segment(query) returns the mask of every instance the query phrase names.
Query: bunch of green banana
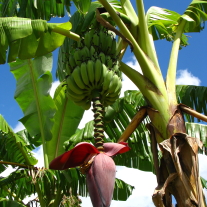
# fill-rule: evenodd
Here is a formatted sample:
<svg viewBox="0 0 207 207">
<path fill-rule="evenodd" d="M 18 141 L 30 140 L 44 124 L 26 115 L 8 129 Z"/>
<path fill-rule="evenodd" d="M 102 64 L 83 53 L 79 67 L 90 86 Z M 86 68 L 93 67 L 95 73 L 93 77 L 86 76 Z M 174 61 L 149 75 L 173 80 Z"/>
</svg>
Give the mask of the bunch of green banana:
<svg viewBox="0 0 207 207">
<path fill-rule="evenodd" d="M 115 100 L 119 97 L 121 89 L 122 84 L 121 79 L 121 73 L 119 69 L 118 53 L 116 51 L 117 47 L 116 45 L 115 34 L 111 31 L 109 31 L 101 26 L 96 26 L 96 28 L 92 25 L 88 32 L 87 31 L 78 43 L 77 42 L 77 47 L 70 51 L 69 59 L 69 65 L 66 69 L 68 72 L 68 77 L 66 80 L 68 87 L 67 91 L 68 95 L 76 104 L 81 106 L 85 109 L 89 109 L 95 92 L 100 94 L 101 101 L 103 104 L 105 106 L 113 104 Z"/>
<path fill-rule="evenodd" d="M 121 89 L 122 84 L 121 79 L 113 70 L 108 70 L 108 69 L 105 64 L 104 64 L 99 60 L 101 59 L 96 59 L 96 61 L 88 60 L 87 62 L 83 62 L 81 65 L 76 67 L 73 72 L 67 79 L 68 89 L 67 91 L 69 96 L 77 105 L 80 105 L 85 109 L 91 108 L 89 103 L 92 101 L 93 97 L 93 91 L 99 91 L 101 95 L 101 100 L 105 107 L 106 106 L 110 104 L 111 104 L 119 97 Z M 83 103 L 85 102 L 86 104 Z"/>
</svg>

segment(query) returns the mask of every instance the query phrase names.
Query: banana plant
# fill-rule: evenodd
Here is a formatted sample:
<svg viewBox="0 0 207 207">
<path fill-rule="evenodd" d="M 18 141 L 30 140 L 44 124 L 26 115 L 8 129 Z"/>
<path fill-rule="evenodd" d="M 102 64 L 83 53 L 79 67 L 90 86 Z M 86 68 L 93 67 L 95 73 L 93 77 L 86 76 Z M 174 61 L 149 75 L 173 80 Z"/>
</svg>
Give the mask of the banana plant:
<svg viewBox="0 0 207 207">
<path fill-rule="evenodd" d="M 56 9 L 69 6 L 71 2 L 58 0 L 51 3 L 27 0 L 28 4 L 19 1 L 20 10 L 16 8 L 16 1 L 6 1 L 0 6 L 2 16 L 1 20 L 1 34 L 0 63 L 11 62 L 17 60 L 16 63 L 11 63 L 11 71 L 14 75 L 17 82 L 15 97 L 24 113 L 24 117 L 20 119 L 27 129 L 25 136 L 33 146 L 43 145 L 45 168 L 42 172 L 32 166 L 36 165 L 23 153 L 20 160 L 15 160 L 16 166 L 23 167 L 31 171 L 34 176 L 27 177 L 25 173 L 18 171 L 18 177 L 15 173 L 11 175 L 11 179 L 24 179 L 24 183 L 29 179 L 33 182 L 35 191 L 38 195 L 41 206 L 53 206 L 62 205 L 63 199 L 71 195 L 77 195 L 77 183 L 85 184 L 79 171 L 71 170 L 54 172 L 48 169 L 50 162 L 67 150 L 72 150 L 80 142 L 85 141 L 97 144 L 93 139 L 93 123 L 88 123 L 84 129 L 76 130 L 85 110 L 76 105 L 71 93 L 67 96 L 64 91 L 69 89 L 64 85 L 66 77 L 70 90 L 79 84 L 68 82 L 68 71 L 71 65 L 69 55 L 74 52 L 70 48 L 81 47 L 81 41 L 84 34 L 91 27 L 91 22 L 96 21 L 108 31 L 112 31 L 117 37 L 117 46 L 119 66 L 117 71 L 123 71 L 137 87 L 140 91 L 126 91 L 124 98 L 113 100 L 110 95 L 105 108 L 104 129 L 108 137 L 104 137 L 104 142 L 128 142 L 131 150 L 125 154 L 113 158 L 117 164 L 154 172 L 157 177 L 157 186 L 152 197 L 155 206 L 172 206 L 172 194 L 175 198 L 178 206 L 206 206 L 202 188 L 204 180 L 200 178 L 198 168 L 198 151 L 206 151 L 205 126 L 193 123 L 194 117 L 207 122 L 206 112 L 205 97 L 198 94 L 205 94 L 206 88 L 180 86 L 176 88 L 175 84 L 178 55 L 180 49 L 188 44 L 186 33 L 193 32 L 199 32 L 203 29 L 202 25 L 207 19 L 207 0 L 193 0 L 189 5 L 183 15 L 163 8 L 151 7 L 146 13 L 144 7 L 144 1 L 136 0 L 137 13 L 129 0 L 114 1 L 110 0 L 88 1 L 90 0 L 73 1 L 77 10 L 70 19 L 70 23 L 60 24 L 49 24 L 43 19 L 50 19 L 49 14 L 63 16 L 63 10 Z M 166 80 L 164 80 L 155 49 L 154 40 L 165 39 L 172 42 L 172 47 Z M 49 65 L 52 57 L 48 53 L 52 51 L 60 46 L 58 60 L 57 75 L 62 83 L 58 88 L 53 99 L 48 94 L 51 82 Z M 9 183 L 11 187 L 5 184 L 2 192 L 0 201 L 12 205 L 24 205 L 21 200 L 26 196 L 18 191 L 10 191 L 15 188 L 9 178 L 4 183 Z M 125 64 L 122 59 L 128 46 L 134 54 L 142 70 L 142 74 Z M 2 138 L 9 137 L 13 143 L 18 143 L 9 130 L 2 128 Z M 73 194 L 69 191 L 62 188 L 62 179 L 67 179 L 68 185 L 73 190 Z M 2 157 L 4 166 L 13 162 L 13 157 Z M 56 190 L 52 192 L 44 192 L 44 183 Z M 1 149 L 6 149 L 9 145 L 4 141 Z M 115 181 L 115 190 L 120 188 Z M 87 191 L 81 188 L 82 195 Z M 27 83 L 32 90 L 27 89 Z M 129 191 L 123 191 L 129 196 Z M 100 44 L 105 46 L 102 40 Z M 103 192 L 101 186 L 99 191 Z M 29 194 L 32 192 L 24 190 Z M 24 149 L 20 148 L 20 153 Z M 111 203 L 107 201 L 107 206 Z"/>
</svg>

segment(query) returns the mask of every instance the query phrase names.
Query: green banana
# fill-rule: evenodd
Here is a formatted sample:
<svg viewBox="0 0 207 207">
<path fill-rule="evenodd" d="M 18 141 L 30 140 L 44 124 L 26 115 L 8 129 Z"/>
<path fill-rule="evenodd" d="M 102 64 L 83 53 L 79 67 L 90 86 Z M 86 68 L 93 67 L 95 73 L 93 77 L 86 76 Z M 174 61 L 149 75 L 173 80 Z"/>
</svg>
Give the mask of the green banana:
<svg viewBox="0 0 207 207">
<path fill-rule="evenodd" d="M 87 64 L 84 62 L 83 62 L 80 67 L 80 71 L 81 75 L 83 81 L 86 86 L 89 86 L 89 79 L 87 69 Z"/>
<path fill-rule="evenodd" d="M 74 58 L 73 55 L 70 55 L 69 58 L 69 64 L 72 69 L 74 69 L 76 67 L 76 63 Z"/>
<path fill-rule="evenodd" d="M 106 31 L 101 30 L 99 33 L 100 42 L 101 46 L 101 51 L 105 54 L 106 53 L 106 49 L 105 46 L 109 44 L 106 42 L 106 38 L 107 36 Z"/>
<path fill-rule="evenodd" d="M 76 66 L 80 66 L 81 64 L 81 59 L 82 61 L 81 54 L 81 53 L 79 49 L 77 51 L 76 49 L 73 55 L 75 60 Z"/>
<path fill-rule="evenodd" d="M 99 34 L 98 33 L 94 33 L 92 40 L 92 44 L 96 49 L 98 47 L 99 49 L 99 41 L 100 43 L 99 38 Z"/>
<path fill-rule="evenodd" d="M 105 64 L 106 62 L 106 57 L 104 53 L 102 52 L 100 52 L 98 56 L 98 57 L 101 61 L 101 62 Z"/>
<path fill-rule="evenodd" d="M 116 74 L 115 75 L 113 71 L 113 76 L 110 83 L 108 90 L 108 93 L 113 94 L 114 93 L 119 81 L 121 80 L 119 78 Z"/>
<path fill-rule="evenodd" d="M 100 80 L 100 84 L 103 84 L 104 80 L 105 77 L 108 72 L 108 69 L 105 64 L 102 64 L 102 75 Z"/>
<path fill-rule="evenodd" d="M 106 63 L 108 68 L 113 68 L 114 64 L 113 66 L 113 61 L 110 56 L 107 55 L 106 58 Z"/>
<path fill-rule="evenodd" d="M 86 86 L 83 81 L 81 76 L 80 67 L 81 66 L 77 66 L 74 70 L 71 76 L 72 76 L 75 82 L 80 89 L 85 89 L 86 87 Z"/>
<path fill-rule="evenodd" d="M 82 61 L 86 61 L 86 60 L 90 59 L 90 55 L 91 57 L 90 52 L 88 48 L 89 47 L 84 46 L 81 50 L 81 59 Z"/>
<path fill-rule="evenodd" d="M 93 87 L 95 78 L 94 69 L 94 62 L 91 60 L 90 59 L 87 63 L 87 69 L 89 80 Z"/>
<path fill-rule="evenodd" d="M 89 48 L 91 46 L 92 40 L 94 33 L 94 29 L 91 29 L 91 30 L 86 33 L 85 32 L 84 39 L 84 45 L 88 47 Z"/>
<path fill-rule="evenodd" d="M 68 85 L 68 88 L 76 94 L 78 95 L 76 96 L 83 94 L 84 92 L 82 89 L 78 87 L 74 80 L 72 76 L 69 76 L 66 81 Z"/>
<path fill-rule="evenodd" d="M 117 54 L 118 56 L 117 51 L 117 46 L 116 39 L 113 39 L 111 45 L 111 46 L 107 54 L 111 56 L 112 58 L 117 59 Z"/>
<path fill-rule="evenodd" d="M 74 101 L 74 103 L 80 106 L 84 109 L 86 110 L 90 109 L 91 105 L 91 101 L 89 100 L 87 99 L 89 98 L 86 98 L 80 101 Z"/>
<path fill-rule="evenodd" d="M 96 58 L 97 54 L 95 48 L 92 46 L 90 46 L 90 56 L 92 60 Z"/>
<path fill-rule="evenodd" d="M 113 65 L 112 69 L 114 72 L 114 73 L 118 74 L 119 70 L 119 64 L 114 64 L 114 67 Z"/>
<path fill-rule="evenodd" d="M 96 59 L 95 64 L 95 81 L 96 85 L 99 85 L 103 72 L 102 61 L 101 63 L 100 59 Z"/>
<path fill-rule="evenodd" d="M 102 88 L 103 88 L 103 92 L 106 93 L 108 93 L 108 89 L 112 78 L 113 76 L 113 71 L 110 70 L 109 72 L 109 69 L 105 75 Z"/>
<path fill-rule="evenodd" d="M 105 41 L 102 47 L 103 47 L 103 51 L 107 54 L 108 54 L 112 46 L 113 40 L 111 36 L 112 35 L 106 35 L 105 40 Z"/>
<path fill-rule="evenodd" d="M 68 88 L 67 90 L 67 94 L 71 100 L 76 101 L 80 101 L 84 99 L 86 96 L 87 98 L 87 93 L 80 94 L 78 95 Z"/>
</svg>

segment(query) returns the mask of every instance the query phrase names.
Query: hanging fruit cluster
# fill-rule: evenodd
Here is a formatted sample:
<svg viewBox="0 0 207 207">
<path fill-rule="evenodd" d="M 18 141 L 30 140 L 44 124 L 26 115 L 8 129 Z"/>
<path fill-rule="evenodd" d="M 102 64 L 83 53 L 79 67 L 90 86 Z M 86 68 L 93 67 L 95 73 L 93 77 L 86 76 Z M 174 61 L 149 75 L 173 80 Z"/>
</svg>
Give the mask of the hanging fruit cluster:
<svg viewBox="0 0 207 207">
<path fill-rule="evenodd" d="M 70 52 L 69 57 L 67 71 L 68 76 L 66 80 L 68 86 L 67 91 L 68 96 L 78 105 L 79 105 L 85 109 L 89 109 L 91 105 L 91 101 L 98 95 L 102 104 L 106 106 L 113 104 L 115 100 L 119 97 L 121 89 L 122 84 L 121 79 L 121 73 L 119 69 L 119 65 L 117 48 L 115 36 L 113 32 L 108 30 L 95 21 L 91 26 L 87 32 L 82 36 L 80 40 L 76 45 Z"/>
</svg>

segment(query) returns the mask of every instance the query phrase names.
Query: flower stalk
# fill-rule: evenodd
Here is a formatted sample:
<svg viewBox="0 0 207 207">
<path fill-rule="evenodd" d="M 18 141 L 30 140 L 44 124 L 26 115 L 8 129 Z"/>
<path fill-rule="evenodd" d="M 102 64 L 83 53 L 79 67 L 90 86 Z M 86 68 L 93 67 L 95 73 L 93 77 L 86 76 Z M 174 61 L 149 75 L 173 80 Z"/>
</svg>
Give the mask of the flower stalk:
<svg viewBox="0 0 207 207">
<path fill-rule="evenodd" d="M 104 144 L 104 129 L 103 116 L 104 110 L 103 105 L 100 100 L 100 96 L 96 96 L 93 100 L 93 104 L 94 120 L 94 133 L 95 145 L 98 150 L 102 152 L 104 151 L 103 142 Z"/>
</svg>

